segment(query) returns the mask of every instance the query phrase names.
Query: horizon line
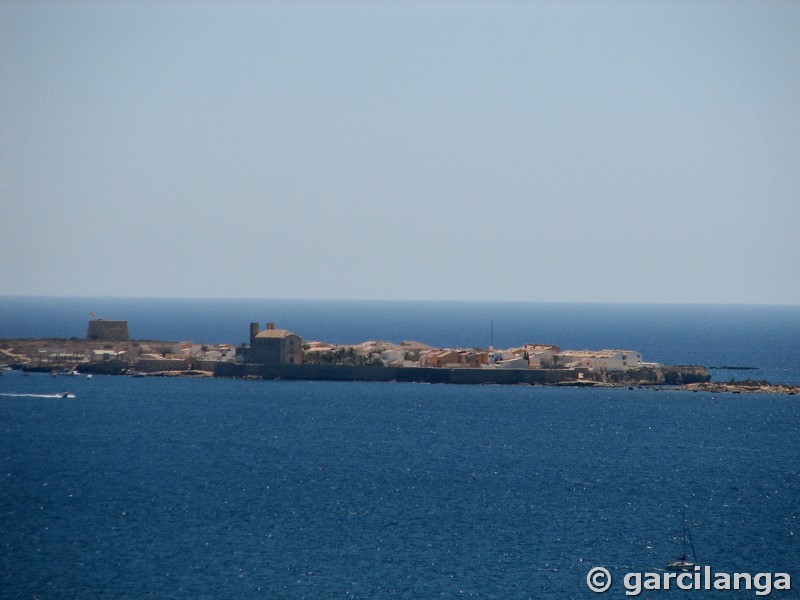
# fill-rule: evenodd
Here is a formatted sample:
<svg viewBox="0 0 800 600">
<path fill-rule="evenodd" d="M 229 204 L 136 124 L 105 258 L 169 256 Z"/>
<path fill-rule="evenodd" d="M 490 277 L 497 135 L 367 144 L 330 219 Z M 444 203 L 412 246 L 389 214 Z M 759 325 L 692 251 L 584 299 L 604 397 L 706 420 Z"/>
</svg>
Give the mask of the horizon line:
<svg viewBox="0 0 800 600">
<path fill-rule="evenodd" d="M 44 294 L 10 294 L 0 293 L 0 298 L 19 299 L 73 299 L 106 300 L 201 301 L 264 301 L 287 302 L 336 302 L 371 303 L 448 304 L 541 304 L 608 305 L 667 306 L 727 306 L 800 307 L 800 303 L 777 302 L 733 301 L 728 302 L 710 301 L 642 301 L 630 300 L 626 301 L 610 300 L 541 300 L 537 299 L 521 300 L 497 299 L 436 299 L 416 298 L 412 299 L 380 298 L 270 297 L 246 296 L 146 296 L 109 294 L 105 295 L 89 294 L 60 295 Z"/>
</svg>

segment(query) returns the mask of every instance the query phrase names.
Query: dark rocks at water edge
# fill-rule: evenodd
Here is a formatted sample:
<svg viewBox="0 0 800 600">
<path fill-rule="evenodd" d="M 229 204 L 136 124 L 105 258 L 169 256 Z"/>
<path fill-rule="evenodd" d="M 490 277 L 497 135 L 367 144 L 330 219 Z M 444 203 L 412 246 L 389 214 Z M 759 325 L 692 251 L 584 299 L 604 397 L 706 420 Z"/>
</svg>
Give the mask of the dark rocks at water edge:
<svg viewBox="0 0 800 600">
<path fill-rule="evenodd" d="M 705 382 L 688 384 L 683 386 L 682 389 L 698 392 L 730 393 L 734 394 L 749 393 L 780 394 L 793 396 L 800 394 L 800 386 L 784 385 L 780 385 L 772 384 L 766 381 L 749 380 L 724 382 Z"/>
<path fill-rule="evenodd" d="M 608 371 L 601 374 L 604 382 L 621 384 L 634 383 L 642 385 L 681 385 L 708 382 L 712 380 L 707 367 L 693 365 L 671 366 L 657 365 L 659 366 L 646 366 L 624 371 Z"/>
</svg>

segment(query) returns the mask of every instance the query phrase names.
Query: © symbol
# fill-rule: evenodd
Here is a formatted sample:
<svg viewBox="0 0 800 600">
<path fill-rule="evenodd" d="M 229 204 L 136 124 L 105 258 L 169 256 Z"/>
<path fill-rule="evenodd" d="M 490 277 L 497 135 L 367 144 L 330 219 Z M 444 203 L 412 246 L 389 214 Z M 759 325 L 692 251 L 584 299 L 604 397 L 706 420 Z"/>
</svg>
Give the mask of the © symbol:
<svg viewBox="0 0 800 600">
<path fill-rule="evenodd" d="M 598 593 L 602 593 L 606 591 L 611 587 L 612 579 L 610 572 L 603 567 L 594 567 L 588 572 L 586 579 L 587 585 L 591 591 Z"/>
</svg>

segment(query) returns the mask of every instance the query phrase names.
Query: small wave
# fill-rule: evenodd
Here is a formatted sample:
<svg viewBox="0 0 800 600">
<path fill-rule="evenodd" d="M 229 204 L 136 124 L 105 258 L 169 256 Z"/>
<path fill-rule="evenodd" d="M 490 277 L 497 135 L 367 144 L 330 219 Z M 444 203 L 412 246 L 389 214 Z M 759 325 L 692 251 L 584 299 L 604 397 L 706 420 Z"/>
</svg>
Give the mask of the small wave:
<svg viewBox="0 0 800 600">
<path fill-rule="evenodd" d="M 75 394 L 71 393 L 63 392 L 65 393 L 45 394 L 38 394 L 16 393 L 0 393 L 0 396 L 9 397 L 17 397 L 40 398 L 63 398 L 72 399 L 76 398 Z"/>
</svg>

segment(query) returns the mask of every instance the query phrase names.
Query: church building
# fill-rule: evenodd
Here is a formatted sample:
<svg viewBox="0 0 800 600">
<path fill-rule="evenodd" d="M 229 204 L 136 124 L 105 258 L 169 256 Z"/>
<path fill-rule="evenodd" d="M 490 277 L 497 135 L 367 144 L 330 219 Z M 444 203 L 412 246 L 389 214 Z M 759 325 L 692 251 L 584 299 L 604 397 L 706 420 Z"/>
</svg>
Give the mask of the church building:
<svg viewBox="0 0 800 600">
<path fill-rule="evenodd" d="M 277 329 L 274 323 L 266 323 L 266 330 L 260 330 L 260 323 L 250 323 L 250 346 L 246 354 L 246 362 L 253 364 L 301 364 L 303 359 L 302 338 L 286 329 Z"/>
</svg>

